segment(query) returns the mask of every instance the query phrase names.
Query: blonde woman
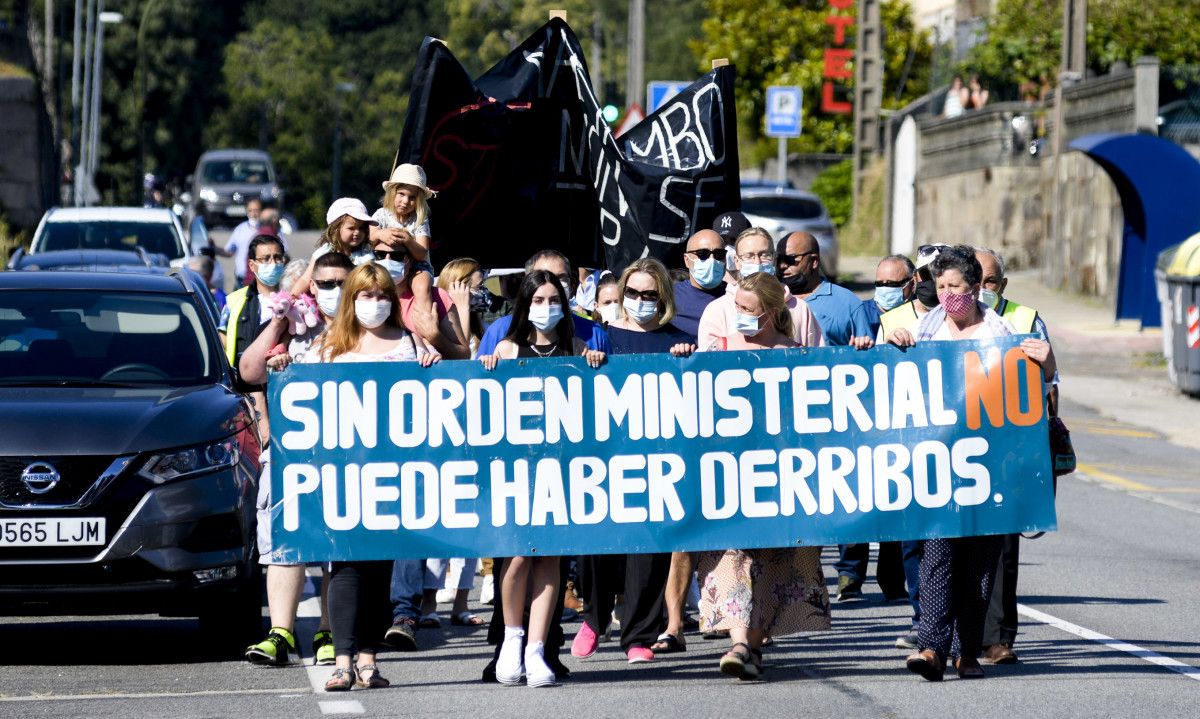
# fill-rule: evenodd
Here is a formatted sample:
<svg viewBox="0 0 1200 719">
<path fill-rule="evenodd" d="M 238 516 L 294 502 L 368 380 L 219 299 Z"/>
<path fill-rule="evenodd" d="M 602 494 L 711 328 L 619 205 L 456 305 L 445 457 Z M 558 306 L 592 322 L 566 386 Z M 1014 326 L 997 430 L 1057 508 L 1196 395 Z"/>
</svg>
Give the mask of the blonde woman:
<svg viewBox="0 0 1200 719">
<path fill-rule="evenodd" d="M 484 286 L 484 273 L 479 263 L 471 258 L 458 258 L 447 263 L 437 278 L 437 287 L 449 294 L 458 315 L 460 327 L 466 332 L 471 354 L 475 356 L 484 331 L 482 316 L 490 307 L 490 294 Z"/>
</svg>

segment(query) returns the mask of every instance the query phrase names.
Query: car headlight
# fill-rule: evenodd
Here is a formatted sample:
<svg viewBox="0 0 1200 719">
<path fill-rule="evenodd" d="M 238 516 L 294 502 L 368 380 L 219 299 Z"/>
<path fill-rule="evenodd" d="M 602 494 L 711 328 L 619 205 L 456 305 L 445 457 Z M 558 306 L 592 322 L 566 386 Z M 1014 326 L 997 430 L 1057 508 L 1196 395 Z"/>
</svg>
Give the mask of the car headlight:
<svg viewBox="0 0 1200 719">
<path fill-rule="evenodd" d="M 140 475 L 156 483 L 162 483 L 217 470 L 233 467 L 240 459 L 239 447 L 234 440 L 230 439 L 211 444 L 192 447 L 172 452 L 152 455 L 140 471 Z"/>
<path fill-rule="evenodd" d="M 219 201 L 219 196 L 215 189 L 211 188 L 202 188 L 199 193 L 199 197 L 203 202 L 215 203 Z"/>
</svg>

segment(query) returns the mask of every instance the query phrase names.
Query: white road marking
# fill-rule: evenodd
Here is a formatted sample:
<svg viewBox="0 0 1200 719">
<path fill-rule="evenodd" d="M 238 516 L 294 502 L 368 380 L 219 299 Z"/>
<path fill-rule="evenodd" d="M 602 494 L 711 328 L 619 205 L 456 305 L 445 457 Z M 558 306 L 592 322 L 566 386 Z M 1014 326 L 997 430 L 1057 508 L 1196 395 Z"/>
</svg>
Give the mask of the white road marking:
<svg viewBox="0 0 1200 719">
<path fill-rule="evenodd" d="M 289 694 L 289 692 L 304 692 L 301 687 L 285 688 L 224 690 L 208 690 L 172 692 L 82 694 L 52 695 L 0 696 L 0 702 L 27 702 L 117 700 L 171 698 L 182 698 L 276 694 L 283 696 L 299 696 L 308 694 Z"/>
<path fill-rule="evenodd" d="M 1105 645 L 1112 649 L 1126 653 L 1194 680 L 1200 681 L 1200 668 L 1179 661 L 1133 644 L 1116 639 L 1058 618 L 1022 604 L 1017 604 L 1018 613 L 1026 617 L 1043 623 L 1079 637 Z"/>
<path fill-rule="evenodd" d="M 328 700 L 318 702 L 323 715 L 356 714 L 364 714 L 365 710 L 361 703 L 356 700 Z"/>
</svg>

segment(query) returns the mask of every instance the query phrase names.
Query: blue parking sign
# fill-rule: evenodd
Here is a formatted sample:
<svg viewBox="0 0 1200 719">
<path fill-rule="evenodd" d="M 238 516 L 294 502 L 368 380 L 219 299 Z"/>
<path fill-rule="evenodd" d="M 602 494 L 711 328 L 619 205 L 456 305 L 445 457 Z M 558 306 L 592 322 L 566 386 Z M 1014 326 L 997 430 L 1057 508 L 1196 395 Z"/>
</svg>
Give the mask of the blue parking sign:
<svg viewBox="0 0 1200 719">
<path fill-rule="evenodd" d="M 770 137 L 801 137 L 802 101 L 802 88 L 795 86 L 771 86 L 767 88 L 766 105 L 766 135 Z"/>
</svg>

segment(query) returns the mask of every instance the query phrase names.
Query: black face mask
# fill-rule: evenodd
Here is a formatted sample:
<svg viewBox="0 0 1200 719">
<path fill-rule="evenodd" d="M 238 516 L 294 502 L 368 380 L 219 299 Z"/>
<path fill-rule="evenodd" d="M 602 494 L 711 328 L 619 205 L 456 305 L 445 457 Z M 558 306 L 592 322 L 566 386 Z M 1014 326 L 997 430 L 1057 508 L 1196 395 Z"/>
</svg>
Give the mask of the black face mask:
<svg viewBox="0 0 1200 719">
<path fill-rule="evenodd" d="M 789 290 L 793 294 L 799 294 L 805 287 L 807 280 L 806 274 L 801 273 L 793 276 L 781 278 L 783 283 Z"/>
<path fill-rule="evenodd" d="M 928 308 L 937 307 L 940 303 L 937 294 L 935 281 L 931 279 L 916 282 L 914 288 L 914 294 L 917 300 Z"/>
</svg>

